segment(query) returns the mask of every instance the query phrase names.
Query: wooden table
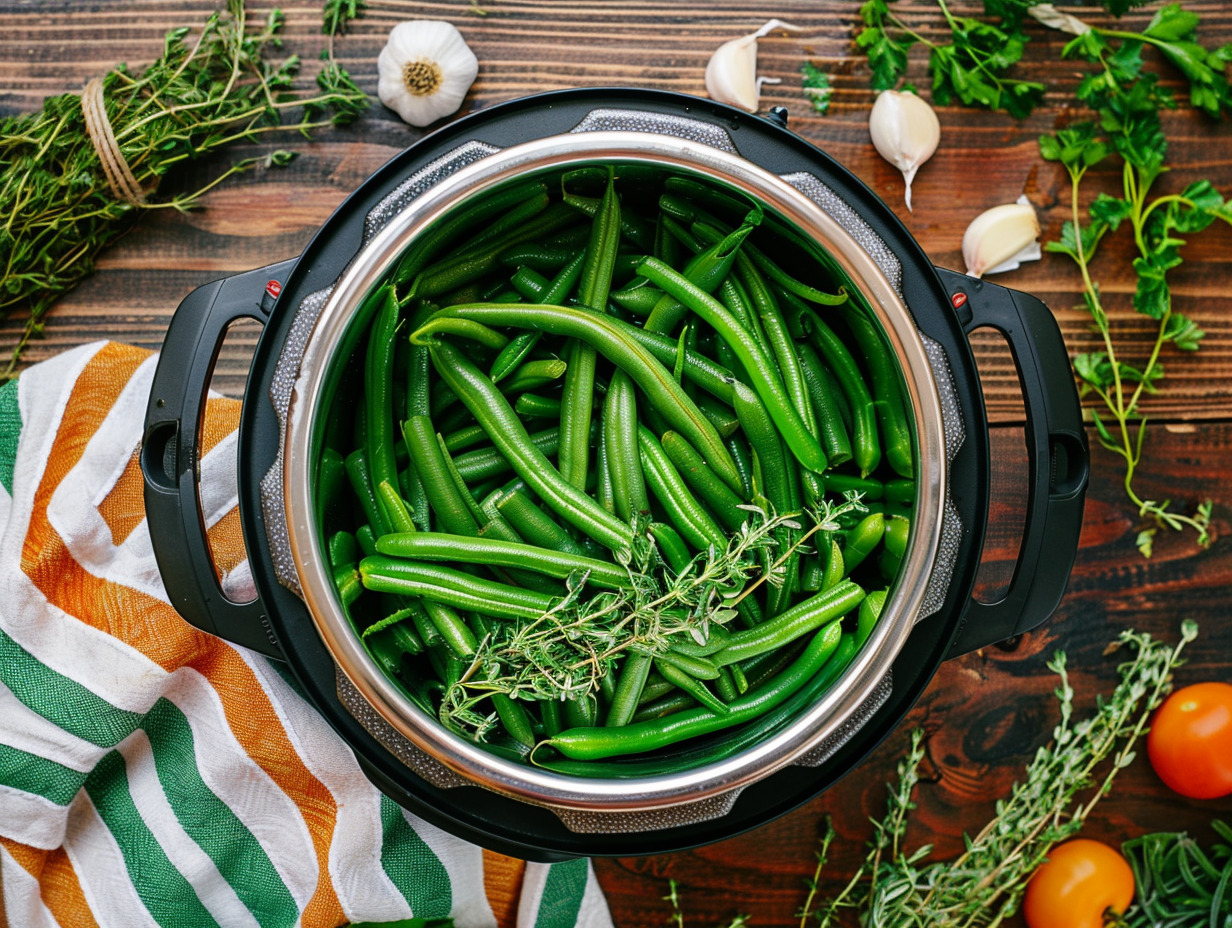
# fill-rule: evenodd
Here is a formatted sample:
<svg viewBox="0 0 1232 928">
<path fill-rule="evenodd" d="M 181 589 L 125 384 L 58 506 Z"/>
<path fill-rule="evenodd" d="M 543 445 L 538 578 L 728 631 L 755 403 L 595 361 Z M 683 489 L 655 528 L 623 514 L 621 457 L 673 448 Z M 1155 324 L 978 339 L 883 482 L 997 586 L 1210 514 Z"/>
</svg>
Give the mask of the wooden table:
<svg viewBox="0 0 1232 928">
<path fill-rule="evenodd" d="M 1195 549 L 1192 536 L 1161 535 L 1148 562 L 1133 547 L 1139 523 L 1119 487 L 1120 471 L 1111 455 L 1096 450 L 1082 541 L 1068 594 L 1053 619 L 1035 634 L 945 664 L 905 724 L 859 771 L 824 796 L 749 834 L 683 854 L 595 862 L 618 926 L 663 924 L 667 878 L 677 880 L 691 925 L 705 925 L 749 912 L 758 926 L 795 924 L 823 815 L 831 815 L 840 833 L 824 888 L 834 888 L 857 860 L 911 726 L 929 731 L 927 771 L 911 836 L 947 855 L 959 849 L 962 832 L 977 830 L 1053 726 L 1057 710 L 1045 661 L 1058 648 L 1068 651 L 1080 705 L 1111 689 L 1115 661 L 1101 655 L 1104 645 L 1126 626 L 1175 640 L 1182 617 L 1196 617 L 1204 630 L 1178 680 L 1232 679 L 1232 539 L 1221 537 L 1207 552 Z M 844 162 L 895 208 L 937 264 L 960 268 L 959 243 L 968 221 L 985 208 L 1026 194 L 1038 208 L 1047 238 L 1056 238 L 1065 216 L 1068 179 L 1038 156 L 1036 136 L 1083 115 L 1070 101 L 1083 66 L 1058 60 L 1062 37 L 1036 29 L 1022 74 L 1048 82 L 1047 103 L 1025 122 L 962 108 L 942 109 L 943 145 L 916 180 L 913 215 L 902 208 L 902 180 L 868 144 L 868 70 L 849 48 L 856 3 L 713 0 L 702 3 L 581 0 L 481 0 L 487 16 L 476 15 L 464 0 L 370 0 L 370 15 L 337 45 L 341 60 L 375 95 L 375 58 L 392 23 L 414 17 L 446 18 L 458 25 L 480 58 L 480 75 L 464 105 L 467 112 L 533 92 L 578 86 L 639 85 L 702 94 L 705 62 L 718 44 L 782 15 L 803 29 L 761 41 L 760 72 L 784 81 L 764 88 L 763 104 L 788 108 L 791 127 Z M 213 191 L 194 214 L 152 213 L 99 261 L 98 272 L 54 307 L 45 336 L 25 354 L 32 363 L 85 341 L 111 337 L 156 349 L 178 300 L 202 282 L 296 255 L 338 202 L 391 155 L 420 137 L 377 103 L 359 125 L 284 144 L 302 153 L 289 168 L 245 174 Z M 1177 304 L 1209 333 L 1197 356 L 1168 352 L 1165 388 L 1144 403 L 1153 420 L 1137 486 L 1146 498 L 1172 498 L 1188 510 L 1201 498 L 1214 497 L 1217 534 L 1227 536 L 1232 478 L 1232 229 L 1203 234 L 1173 278 Z M 83 5 L 71 0 L 0 1 L 0 113 L 33 110 L 45 95 L 73 90 L 116 61 L 145 62 L 158 54 L 165 30 L 201 22 L 215 4 L 209 0 L 120 0 Z M 992 338 L 978 338 L 977 349 L 994 428 L 994 536 L 987 547 L 980 587 L 991 596 L 1012 571 L 1025 469 L 1021 405 L 1010 355 Z M 1187 828 L 1206 837 L 1209 818 L 1232 814 L 1232 800 L 1190 803 L 1166 792 L 1142 759 L 1124 774 L 1086 831 L 1115 842 L 1146 830 Z M 1232 130 L 1182 110 L 1163 114 L 1175 171 L 1160 187 L 1174 190 L 1203 175 L 1232 193 Z M 1057 255 L 997 280 L 1036 294 L 1052 305 L 1074 353 L 1093 343 L 1074 267 Z M 1105 248 L 1097 266 L 1118 338 L 1136 358 L 1149 348 L 1150 325 L 1129 309 L 1131 245 L 1123 234 Z M 319 6 L 297 3 L 286 7 L 288 46 L 311 62 L 321 46 Z M 806 58 L 837 77 L 830 114 L 816 117 L 801 94 L 798 67 Z M 251 332 L 227 344 L 216 385 L 233 394 L 240 392 Z M 1202 13 L 1208 42 L 1232 41 L 1232 9 L 1219 2 L 1186 4 Z M 224 158 L 193 165 L 178 182 L 197 185 L 223 170 Z M 0 323 L 0 352 L 7 356 L 22 320 Z M 1113 190 L 1120 173 L 1104 166 L 1093 186 Z"/>
</svg>

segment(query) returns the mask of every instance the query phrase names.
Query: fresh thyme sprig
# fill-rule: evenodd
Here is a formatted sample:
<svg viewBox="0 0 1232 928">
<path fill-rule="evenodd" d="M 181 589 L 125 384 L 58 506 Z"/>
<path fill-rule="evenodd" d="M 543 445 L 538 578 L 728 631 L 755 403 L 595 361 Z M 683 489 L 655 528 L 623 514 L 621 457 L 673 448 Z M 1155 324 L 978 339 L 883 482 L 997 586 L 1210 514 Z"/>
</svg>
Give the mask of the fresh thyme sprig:
<svg viewBox="0 0 1232 928">
<path fill-rule="evenodd" d="M 816 533 L 838 531 L 845 516 L 865 509 L 855 493 L 840 502 L 824 501 L 820 510 L 809 515 L 810 527 L 802 532 L 798 514 L 769 514 L 753 507 L 739 531 L 731 534 L 726 548 L 700 554 L 677 573 L 666 567 L 649 532 L 635 531 L 635 542 L 623 564 L 629 575 L 628 589 L 589 595 L 584 576 L 576 575 L 567 580 L 568 594 L 536 620 L 500 624 L 482 643 L 463 677 L 446 691 L 438 714 L 445 725 L 483 737 L 492 719 L 477 709 L 493 692 L 524 699 L 588 699 L 613 663 L 631 650 L 656 656 L 684 637 L 704 643 L 711 624 L 724 625 L 737 615 L 737 602 L 763 582 L 781 582 L 782 566 L 791 550 L 800 550 Z M 756 580 L 750 579 L 763 563 L 767 565 Z"/>
<path fill-rule="evenodd" d="M 235 143 L 256 141 L 274 132 L 311 130 L 352 121 L 368 106 L 365 96 L 342 68 L 330 60 L 318 73 L 316 92 L 297 91 L 294 81 L 301 65 L 297 55 L 276 62 L 266 56 L 279 47 L 284 15 L 275 9 L 262 22 L 250 25 L 243 0 L 230 0 L 226 11 L 211 15 L 193 42 L 186 27 L 168 33 L 161 57 L 139 73 L 120 64 L 102 80 L 106 111 L 120 151 L 147 197 L 152 197 L 163 177 L 176 167 Z M 43 316 L 54 301 L 92 271 L 95 255 L 121 235 L 144 209 L 188 210 L 208 190 L 232 175 L 259 164 L 282 165 L 293 156 L 286 151 L 239 161 L 203 187 L 140 206 L 115 197 L 107 185 L 97 152 L 87 134 L 79 95 L 66 94 L 48 98 L 39 112 L 0 119 L 0 312 L 29 314 L 26 327 L 3 376 L 11 376 L 28 339 L 41 333 Z"/>
<path fill-rule="evenodd" d="M 887 813 L 877 825 L 866 856 L 849 883 L 813 912 L 805 908 L 802 927 L 812 913 L 821 927 L 839 924 L 845 912 L 858 911 L 862 926 L 926 925 L 930 928 L 969 928 L 999 925 L 1017 910 L 1026 882 L 1052 846 L 1077 832 L 1100 800 L 1108 794 L 1118 773 L 1133 761 L 1135 744 L 1146 730 L 1150 716 L 1170 689 L 1173 669 L 1179 665 L 1184 647 L 1198 635 L 1196 623 L 1185 621 L 1179 643 L 1173 646 L 1134 632 L 1124 632 L 1113 648 L 1133 647 L 1136 655 L 1118 668 L 1120 681 L 1109 698 L 1098 702 L 1093 715 L 1074 723 L 1074 692 L 1068 681 L 1064 654 L 1058 653 L 1048 666 L 1061 677 L 1056 693 L 1062 713 L 1051 744 L 1040 749 L 1009 797 L 997 803 L 995 816 L 976 836 L 966 839 L 966 850 L 954 861 L 929 861 L 931 846 L 908 850 L 903 842 L 925 751 L 922 733 L 913 732 L 910 753 L 899 766 L 897 783 L 890 786 Z M 823 849 L 834 836 L 828 824 Z"/>
</svg>

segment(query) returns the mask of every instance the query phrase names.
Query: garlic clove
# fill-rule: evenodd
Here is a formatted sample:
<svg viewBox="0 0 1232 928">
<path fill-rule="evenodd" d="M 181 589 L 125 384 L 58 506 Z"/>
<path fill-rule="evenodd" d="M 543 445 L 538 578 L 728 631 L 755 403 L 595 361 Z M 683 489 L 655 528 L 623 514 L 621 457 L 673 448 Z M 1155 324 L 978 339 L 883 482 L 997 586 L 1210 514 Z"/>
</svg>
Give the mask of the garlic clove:
<svg viewBox="0 0 1232 928">
<path fill-rule="evenodd" d="M 927 102 L 912 93 L 887 90 L 879 94 L 870 114 L 869 123 L 870 136 L 878 153 L 902 172 L 905 183 L 905 201 L 908 211 L 912 211 L 911 188 L 916 171 L 935 153 L 940 137 L 940 123 L 934 110 Z"/>
<path fill-rule="evenodd" d="M 705 73 L 705 83 L 708 95 L 716 101 L 736 106 L 754 114 L 758 109 L 761 85 L 765 83 L 780 83 L 781 79 L 756 76 L 757 54 L 757 40 L 775 29 L 798 31 L 798 28 L 773 18 L 754 33 L 730 40 L 719 47 L 710 58 Z"/>
<path fill-rule="evenodd" d="M 457 111 L 478 72 L 478 60 L 456 28 L 448 22 L 428 20 L 401 22 L 391 30 L 388 41 L 378 58 L 378 95 L 381 101 L 412 126 L 423 126 Z"/>
<path fill-rule="evenodd" d="M 1027 12 L 1040 23 L 1048 27 L 1077 36 L 1090 32 L 1091 28 L 1087 23 L 1073 16 L 1058 9 L 1051 3 L 1042 3 L 1028 8 Z"/>
<path fill-rule="evenodd" d="M 963 237 L 962 250 L 968 275 L 979 278 L 985 275 L 1016 269 L 1022 261 L 1040 260 L 1041 250 L 1038 240 L 1040 228 L 1035 209 L 1023 195 L 1014 203 L 997 206 L 983 212 L 970 223 Z"/>
</svg>

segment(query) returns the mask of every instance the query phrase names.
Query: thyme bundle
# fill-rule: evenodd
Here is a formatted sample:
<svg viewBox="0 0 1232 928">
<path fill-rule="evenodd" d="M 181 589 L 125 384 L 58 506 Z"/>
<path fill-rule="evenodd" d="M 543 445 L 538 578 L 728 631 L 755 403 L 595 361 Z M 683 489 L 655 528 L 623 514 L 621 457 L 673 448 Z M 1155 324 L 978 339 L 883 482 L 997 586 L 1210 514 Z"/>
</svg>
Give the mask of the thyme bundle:
<svg viewBox="0 0 1232 928">
<path fill-rule="evenodd" d="M 290 130 L 304 133 L 353 120 L 367 108 L 366 96 L 331 57 L 317 73 L 315 92 L 296 91 L 294 84 L 301 65 L 297 55 L 274 61 L 268 55 L 279 48 L 284 15 L 275 9 L 260 23 L 249 24 L 243 0 L 230 0 L 226 9 L 210 16 L 193 42 L 186 27 L 167 34 L 161 57 L 139 73 L 121 64 L 101 78 L 102 101 L 70 93 L 48 98 L 39 112 L 0 119 L 0 311 L 27 314 L 25 329 L 3 375 L 11 376 L 29 339 L 42 333 L 42 318 L 53 302 L 92 271 L 96 255 L 125 231 L 147 209 L 189 210 L 202 194 L 230 176 L 258 164 L 282 165 L 294 156 L 286 151 L 240 160 L 202 188 L 154 199 L 162 178 L 175 167 L 231 145 Z M 87 125 L 86 110 L 94 113 L 93 125 Z"/>
<path fill-rule="evenodd" d="M 736 616 L 738 603 L 760 583 L 782 584 L 786 556 L 805 545 L 816 533 L 838 531 L 850 516 L 867 510 L 853 493 L 843 503 L 823 501 L 821 510 L 810 515 L 811 526 L 803 533 L 796 514 L 772 515 L 750 506 L 750 516 L 731 537 L 726 549 L 700 554 L 677 574 L 664 565 L 648 532 L 634 531 L 635 541 L 623 566 L 628 572 L 632 588 L 581 598 L 584 578 L 575 576 L 568 581 L 568 595 L 541 617 L 526 623 L 500 623 L 482 643 L 465 675 L 445 693 L 439 713 L 443 724 L 483 735 L 496 720 L 473 709 L 494 692 L 529 700 L 586 698 L 597 690 L 602 675 L 630 650 L 656 656 L 681 639 L 705 642 L 711 621 L 722 626 Z M 750 583 L 751 576 L 760 568 L 761 576 Z"/>
</svg>

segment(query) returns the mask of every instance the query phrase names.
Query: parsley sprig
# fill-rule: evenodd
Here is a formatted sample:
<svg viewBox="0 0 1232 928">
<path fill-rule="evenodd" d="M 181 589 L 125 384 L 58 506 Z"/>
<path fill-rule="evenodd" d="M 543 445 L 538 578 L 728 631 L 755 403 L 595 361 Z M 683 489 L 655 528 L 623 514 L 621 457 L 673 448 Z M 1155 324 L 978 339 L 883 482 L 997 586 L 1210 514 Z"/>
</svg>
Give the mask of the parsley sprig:
<svg viewBox="0 0 1232 928">
<path fill-rule="evenodd" d="M 1192 35 L 1193 19 L 1177 20 L 1177 6 L 1161 9 L 1143 34 L 1091 30 L 1074 38 L 1064 53 L 1099 66 L 1080 83 L 1076 96 L 1098 116 L 1039 139 L 1042 157 L 1062 164 L 1070 177 L 1070 220 L 1064 224 L 1060 240 L 1046 244 L 1047 250 L 1067 255 L 1077 265 L 1082 277 L 1084 303 L 1102 344 L 1099 350 L 1077 354 L 1072 361 L 1083 394 L 1097 396 L 1109 421 L 1093 410 L 1099 444 L 1124 460 L 1123 486 L 1129 499 L 1150 524 L 1139 533 L 1136 543 L 1144 556 L 1150 557 L 1157 529 L 1194 530 L 1201 547 L 1210 544 L 1211 501 L 1200 502 L 1192 516 L 1173 511 L 1170 502 L 1144 499 L 1134 489 L 1134 477 L 1142 456 L 1147 421 L 1139 406 L 1145 394 L 1156 392 L 1164 376 L 1163 353 L 1167 346 L 1189 352 L 1199 350 L 1203 329 L 1174 307 L 1168 274 L 1183 263 L 1181 250 L 1188 240 L 1218 220 L 1232 223 L 1232 209 L 1208 180 L 1192 182 L 1179 193 L 1151 195 L 1156 182 L 1167 170 L 1167 144 L 1158 112 L 1176 105 L 1171 95 L 1143 65 L 1142 52 L 1147 32 Z M 1124 225 L 1131 231 L 1137 253 L 1133 265 L 1137 278 L 1132 309 L 1156 322 L 1154 341 L 1142 362 L 1130 364 L 1116 343 L 1103 296 L 1091 266 L 1101 242 Z M 1083 211 L 1082 183 L 1089 170 L 1112 156 L 1121 158 L 1123 187 L 1119 197 L 1100 192 Z M 1195 89 L 1193 99 L 1226 108 L 1227 85 L 1213 80 Z"/>
<path fill-rule="evenodd" d="M 911 27 L 892 10 L 890 0 L 867 0 L 859 9 L 863 27 L 856 37 L 856 45 L 867 53 L 872 73 L 871 84 L 876 91 L 893 88 L 905 76 L 910 48 L 918 42 L 929 49 L 928 71 L 932 79 L 932 97 L 937 104 L 946 105 L 957 99 L 966 105 L 1005 111 L 1016 118 L 1025 118 L 1043 98 L 1045 85 L 1012 77 L 1008 73 L 1023 56 L 1029 38 L 1021 26 L 1021 16 L 1003 16 L 1000 26 L 976 18 L 953 15 L 945 0 L 937 0 L 937 6 L 950 33 L 950 42 L 934 41 L 922 32 Z"/>
</svg>

